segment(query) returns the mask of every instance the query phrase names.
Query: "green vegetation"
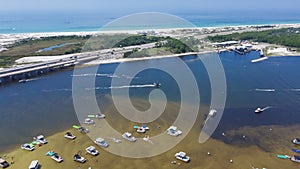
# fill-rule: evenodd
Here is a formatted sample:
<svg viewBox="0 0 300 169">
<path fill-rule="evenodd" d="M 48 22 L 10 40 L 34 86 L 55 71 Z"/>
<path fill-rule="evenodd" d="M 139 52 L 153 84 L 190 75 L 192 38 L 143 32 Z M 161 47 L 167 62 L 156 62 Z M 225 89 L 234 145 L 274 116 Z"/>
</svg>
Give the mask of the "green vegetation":
<svg viewBox="0 0 300 169">
<path fill-rule="evenodd" d="M 146 57 L 160 55 L 177 54 L 189 52 L 193 52 L 195 50 L 193 50 L 187 45 L 180 40 L 169 37 L 157 37 L 149 36 L 135 35 L 127 38 L 122 41 L 115 46 L 128 46 L 144 44 L 156 42 L 155 47 L 154 49 L 144 49 L 140 51 L 136 49 L 133 50 L 125 53 L 123 57 L 126 58 L 131 57 L 129 58 Z"/>
<path fill-rule="evenodd" d="M 113 46 L 116 47 L 124 47 L 129 46 L 140 45 L 150 43 L 166 40 L 168 38 L 162 37 L 147 36 L 143 35 L 134 35 L 130 36 L 120 41 Z"/>
<path fill-rule="evenodd" d="M 168 48 L 162 47 L 160 48 L 156 48 L 144 49 L 140 51 L 139 51 L 136 49 L 129 52 L 124 53 L 124 58 L 131 58 L 146 57 L 155 56 L 170 55 L 173 53 L 171 52 L 167 49 Z"/>
<path fill-rule="evenodd" d="M 223 35 L 209 36 L 208 39 L 214 42 L 218 42 L 235 40 L 239 41 L 248 40 L 257 42 L 261 42 L 279 45 L 283 45 L 289 47 L 294 47 L 299 49 L 300 47 L 300 28 L 282 28 L 284 29 L 270 30 L 254 32 L 251 32 L 235 33 L 227 35 Z"/>
<path fill-rule="evenodd" d="M 66 54 L 78 53 L 82 51 L 91 51 L 110 48 L 115 47 L 122 47 L 145 44 L 150 43 L 156 43 L 155 49 L 146 49 L 138 52 L 138 49 L 125 53 L 123 57 L 142 57 L 158 55 L 174 54 L 189 52 L 194 51 L 179 40 L 168 37 L 159 37 L 139 35 L 121 34 L 115 34 L 113 35 L 107 35 L 85 36 L 62 36 L 46 37 L 35 39 L 31 38 L 22 40 L 12 45 L 7 46 L 8 50 L 0 52 L 0 67 L 5 67 L 13 65 L 17 59 L 28 56 L 54 56 Z M 47 48 L 59 45 L 63 44 L 65 45 L 63 46 L 46 51 L 41 49 Z"/>
</svg>

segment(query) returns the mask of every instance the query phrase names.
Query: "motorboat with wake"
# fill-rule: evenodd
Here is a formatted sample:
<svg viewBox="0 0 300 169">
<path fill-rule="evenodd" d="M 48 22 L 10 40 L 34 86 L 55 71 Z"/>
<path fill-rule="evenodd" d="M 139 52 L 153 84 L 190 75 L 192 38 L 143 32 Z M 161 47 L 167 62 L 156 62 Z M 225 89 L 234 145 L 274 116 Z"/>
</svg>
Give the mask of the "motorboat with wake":
<svg viewBox="0 0 300 169">
<path fill-rule="evenodd" d="M 270 107 L 260 108 L 260 107 L 256 109 L 255 112 L 257 114 L 261 113 L 266 110 L 270 108 L 272 107 Z"/>
<path fill-rule="evenodd" d="M 153 83 L 154 87 L 159 88 L 161 87 L 161 83 Z"/>
</svg>

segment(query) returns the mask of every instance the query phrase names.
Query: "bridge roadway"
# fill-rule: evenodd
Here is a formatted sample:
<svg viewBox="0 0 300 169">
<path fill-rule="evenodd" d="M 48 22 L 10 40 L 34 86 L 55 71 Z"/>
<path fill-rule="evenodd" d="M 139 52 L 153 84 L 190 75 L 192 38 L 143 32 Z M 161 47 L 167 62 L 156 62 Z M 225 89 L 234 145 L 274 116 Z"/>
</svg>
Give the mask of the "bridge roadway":
<svg viewBox="0 0 300 169">
<path fill-rule="evenodd" d="M 18 75 L 25 73 L 37 71 L 46 69 L 50 68 L 49 69 L 57 67 L 62 67 L 69 66 L 73 64 L 75 64 L 76 60 L 72 59 L 74 60 L 60 61 L 54 61 L 41 64 L 37 64 L 30 66 L 23 67 L 9 70 L 7 71 L 0 72 L 0 78 L 3 78 Z"/>
<path fill-rule="evenodd" d="M 27 73 L 40 71 L 45 70 L 50 70 L 54 68 L 60 67 L 62 68 L 75 65 L 75 64 L 80 63 L 87 62 L 93 60 L 100 59 L 98 58 L 105 59 L 112 59 L 117 58 L 115 54 L 123 54 L 123 53 L 131 51 L 133 49 L 138 49 L 140 50 L 149 48 L 153 48 L 155 45 L 155 43 L 150 43 L 148 44 L 138 45 L 119 48 L 106 49 L 98 51 L 88 52 L 70 55 L 66 55 L 66 58 L 58 60 L 40 63 L 35 64 L 28 66 L 19 67 L 0 71 L 0 84 L 6 80 L 11 81 L 10 79 L 16 76 L 22 75 Z"/>
</svg>

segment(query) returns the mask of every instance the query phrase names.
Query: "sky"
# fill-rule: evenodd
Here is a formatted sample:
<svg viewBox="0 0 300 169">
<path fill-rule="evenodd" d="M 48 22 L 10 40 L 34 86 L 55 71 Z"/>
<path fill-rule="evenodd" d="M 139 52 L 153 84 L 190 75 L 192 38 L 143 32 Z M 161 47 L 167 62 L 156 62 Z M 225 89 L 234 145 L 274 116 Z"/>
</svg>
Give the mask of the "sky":
<svg viewBox="0 0 300 169">
<path fill-rule="evenodd" d="M 300 0 L 231 0 L 1 0 L 0 11 L 40 11 L 44 10 L 51 11 L 77 11 L 81 12 L 88 11 L 96 11 L 111 12 L 115 11 L 134 12 L 170 12 L 193 11 L 203 11 L 226 10 L 266 10 L 270 11 L 291 10 L 300 10 Z"/>
</svg>

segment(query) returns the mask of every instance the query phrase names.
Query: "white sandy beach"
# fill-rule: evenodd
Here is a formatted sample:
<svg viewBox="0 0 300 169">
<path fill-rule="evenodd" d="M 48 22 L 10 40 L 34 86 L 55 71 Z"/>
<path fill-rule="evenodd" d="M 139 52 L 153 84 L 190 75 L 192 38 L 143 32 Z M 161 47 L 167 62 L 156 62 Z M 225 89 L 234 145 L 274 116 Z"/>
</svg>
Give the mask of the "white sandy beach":
<svg viewBox="0 0 300 169">
<path fill-rule="evenodd" d="M 209 35 L 225 34 L 229 34 L 235 32 L 257 31 L 257 26 L 270 26 L 268 25 L 247 25 L 245 26 L 237 26 L 215 27 L 206 27 L 184 28 L 161 29 L 141 30 L 123 30 L 103 31 L 77 32 L 60 32 L 38 33 L 33 33 L 11 34 L 0 34 L 0 51 L 7 50 L 7 46 L 24 39 L 36 39 L 44 37 L 63 36 L 69 36 L 74 35 L 78 36 L 97 35 L 101 34 L 105 35 L 114 34 L 139 34 L 146 33 L 150 34 L 154 36 L 168 36 L 176 38 L 187 37 L 193 36 L 197 39 L 202 39 Z M 16 64 L 29 64 L 37 62 L 45 62 L 63 59 L 71 57 L 77 54 L 67 54 L 69 55 L 51 56 L 38 56 L 26 57 L 16 60 Z M 131 58 L 127 59 L 119 59 L 123 57 L 117 54 L 107 57 L 102 57 L 96 60 L 89 63 L 90 64 L 108 63 L 115 62 L 121 62 L 133 60 L 147 59 L 151 59 L 155 57 L 150 57 L 134 59 Z M 298 55 L 298 53 L 293 53 L 289 52 L 286 48 L 277 48 L 279 49 L 270 50 L 266 53 L 271 53 L 277 55 L 284 55 L 289 56 Z M 260 30 L 276 29 L 293 27 L 295 28 L 299 28 L 300 24 L 277 24 L 270 28 L 260 28 Z M 260 44 L 254 45 L 254 49 L 261 49 L 265 48 L 269 44 Z M 103 53 L 108 52 L 109 49 L 89 53 L 92 55 L 99 55 L 99 53 Z M 205 51 L 210 50 L 214 50 L 212 49 L 205 49 Z M 162 57 L 167 57 L 165 56 L 159 56 Z M 154 58 L 159 58 L 158 56 Z"/>
</svg>

